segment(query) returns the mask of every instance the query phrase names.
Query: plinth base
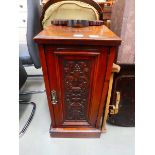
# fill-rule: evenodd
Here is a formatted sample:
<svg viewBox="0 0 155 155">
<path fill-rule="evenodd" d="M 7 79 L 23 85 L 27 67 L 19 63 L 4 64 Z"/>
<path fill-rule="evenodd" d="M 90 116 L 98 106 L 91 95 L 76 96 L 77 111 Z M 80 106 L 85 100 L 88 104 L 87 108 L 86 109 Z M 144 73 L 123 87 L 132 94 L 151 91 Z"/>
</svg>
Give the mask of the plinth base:
<svg viewBox="0 0 155 155">
<path fill-rule="evenodd" d="M 60 138 L 100 138 L 101 132 L 101 130 L 94 128 L 51 128 L 50 131 L 50 135 L 51 137 Z"/>
</svg>

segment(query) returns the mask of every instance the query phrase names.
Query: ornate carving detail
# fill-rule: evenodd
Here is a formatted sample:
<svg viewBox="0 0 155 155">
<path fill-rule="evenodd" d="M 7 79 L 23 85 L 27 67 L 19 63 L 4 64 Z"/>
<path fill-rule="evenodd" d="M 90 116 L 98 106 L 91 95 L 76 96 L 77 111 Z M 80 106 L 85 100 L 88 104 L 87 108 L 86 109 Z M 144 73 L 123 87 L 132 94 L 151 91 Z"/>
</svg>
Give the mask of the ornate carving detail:
<svg viewBox="0 0 155 155">
<path fill-rule="evenodd" d="M 66 115 L 65 118 L 67 120 L 85 120 L 87 119 L 88 95 L 89 87 L 91 64 L 89 60 L 75 60 L 73 61 L 69 60 L 65 60 L 63 66 L 64 81 L 64 85 L 65 101 L 64 99 Z"/>
</svg>

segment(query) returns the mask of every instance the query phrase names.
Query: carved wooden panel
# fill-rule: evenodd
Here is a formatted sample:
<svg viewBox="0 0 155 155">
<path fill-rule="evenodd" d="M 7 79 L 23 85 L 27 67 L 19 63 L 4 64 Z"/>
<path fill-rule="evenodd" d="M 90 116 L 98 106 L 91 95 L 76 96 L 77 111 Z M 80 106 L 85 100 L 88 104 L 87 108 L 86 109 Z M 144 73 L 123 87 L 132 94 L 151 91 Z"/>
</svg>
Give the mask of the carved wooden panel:
<svg viewBox="0 0 155 155">
<path fill-rule="evenodd" d="M 90 88 L 90 78 L 91 68 L 91 64 L 90 60 L 64 60 L 63 63 L 63 70 L 64 88 L 64 96 L 65 116 L 65 120 L 87 120 L 88 101 L 88 97 Z"/>
</svg>

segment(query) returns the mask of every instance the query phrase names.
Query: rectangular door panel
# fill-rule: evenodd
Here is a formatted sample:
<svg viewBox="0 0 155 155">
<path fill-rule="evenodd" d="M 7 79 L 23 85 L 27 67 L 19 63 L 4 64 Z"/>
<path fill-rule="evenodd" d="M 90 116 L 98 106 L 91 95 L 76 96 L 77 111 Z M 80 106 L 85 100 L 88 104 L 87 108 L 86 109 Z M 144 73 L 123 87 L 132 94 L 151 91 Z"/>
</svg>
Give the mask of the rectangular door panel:
<svg viewBox="0 0 155 155">
<path fill-rule="evenodd" d="M 93 108 L 98 109 L 99 104 L 100 98 L 96 99 L 96 97 L 100 96 L 101 94 L 96 95 L 98 84 L 101 85 L 99 89 L 100 92 L 104 78 L 103 80 L 102 76 L 98 76 L 98 72 L 101 71 L 99 66 L 100 56 L 103 60 L 103 56 L 107 54 L 103 54 L 98 51 L 92 52 L 94 51 L 82 51 L 70 50 L 60 51 L 62 50 L 57 51 L 56 49 L 49 48 L 46 51 L 47 66 L 48 70 L 50 86 L 51 91 L 55 89 L 56 93 L 58 102 L 53 105 L 55 119 L 57 127 L 66 127 L 73 126 L 77 127 L 84 126 L 90 126 L 95 127 L 94 115 L 91 115 L 91 112 L 93 112 Z M 104 66 L 102 66 L 103 70 L 104 72 Z M 96 81 L 96 80 L 99 80 L 97 84 Z M 95 117 L 97 118 L 97 114 Z M 106 56 L 105 60 L 106 62 Z"/>
</svg>

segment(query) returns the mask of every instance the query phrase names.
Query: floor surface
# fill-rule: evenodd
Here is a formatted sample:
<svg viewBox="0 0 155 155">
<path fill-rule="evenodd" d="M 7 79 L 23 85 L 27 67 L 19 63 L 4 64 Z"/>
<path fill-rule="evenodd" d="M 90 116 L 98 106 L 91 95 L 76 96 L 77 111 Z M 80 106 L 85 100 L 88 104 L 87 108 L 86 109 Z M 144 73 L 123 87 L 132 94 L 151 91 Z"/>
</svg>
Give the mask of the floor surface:
<svg viewBox="0 0 155 155">
<path fill-rule="evenodd" d="M 46 93 L 42 93 L 40 94 L 29 95 L 30 100 L 36 103 L 37 107 L 36 112 L 32 121 L 26 132 L 19 140 L 20 143 L 19 148 L 20 155 L 134 155 L 134 138 L 135 128 L 131 127 L 120 127 L 114 126 L 107 124 L 107 132 L 102 134 L 100 139 L 95 139 L 91 138 L 87 139 L 81 138 L 80 139 L 76 138 L 50 138 L 49 134 L 50 118 L 47 103 Z M 28 79 L 22 90 L 22 91 L 33 90 L 44 90 L 44 85 L 42 78 L 33 79 L 35 78 L 28 78 Z M 20 105 L 19 113 L 20 129 L 22 128 L 30 113 L 32 109 L 31 105 L 25 106 L 27 105 Z M 28 73 L 33 73 L 33 68 L 28 68 Z"/>
</svg>

